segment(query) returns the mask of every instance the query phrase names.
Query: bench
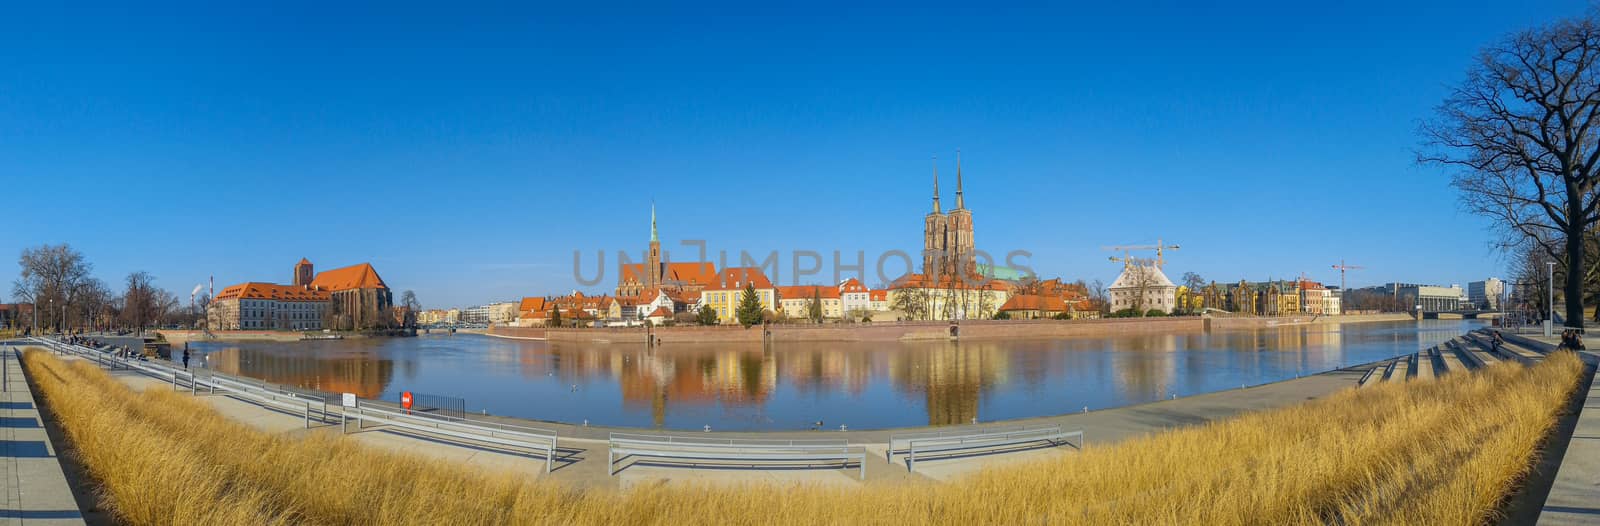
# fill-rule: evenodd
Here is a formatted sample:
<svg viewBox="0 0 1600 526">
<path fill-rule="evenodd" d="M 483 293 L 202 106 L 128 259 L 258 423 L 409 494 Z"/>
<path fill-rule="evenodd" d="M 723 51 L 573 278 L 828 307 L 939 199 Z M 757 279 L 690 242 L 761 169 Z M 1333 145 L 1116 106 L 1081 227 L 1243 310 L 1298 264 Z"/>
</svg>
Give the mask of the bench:
<svg viewBox="0 0 1600 526">
<path fill-rule="evenodd" d="M 358 429 L 364 426 L 366 421 L 427 434 L 514 448 L 522 448 L 542 453 L 546 460 L 546 473 L 552 472 L 558 437 L 557 431 L 515 425 L 448 419 L 429 415 L 413 414 L 359 404 L 355 407 L 345 407 L 342 414 L 344 418 L 357 420 Z"/>
<path fill-rule="evenodd" d="M 615 476 L 617 462 L 630 456 L 688 460 L 787 462 L 840 462 L 845 469 L 853 459 L 859 466 L 860 479 L 865 479 L 865 450 L 857 446 L 850 446 L 843 440 L 795 440 L 725 439 L 702 437 L 634 434 L 613 432 L 609 435 L 608 454 L 608 473 Z"/>
<path fill-rule="evenodd" d="M 885 460 L 892 463 L 892 456 L 902 452 L 906 458 L 908 471 L 913 471 L 917 454 L 945 454 L 966 451 L 1023 445 L 1040 442 L 1048 442 L 1052 447 L 1066 442 L 1068 438 L 1077 437 L 1080 447 L 1083 441 L 1083 430 L 1065 432 L 1060 425 L 1044 425 L 1019 427 L 963 429 L 944 431 L 908 433 L 891 435 L 885 455 Z"/>
</svg>

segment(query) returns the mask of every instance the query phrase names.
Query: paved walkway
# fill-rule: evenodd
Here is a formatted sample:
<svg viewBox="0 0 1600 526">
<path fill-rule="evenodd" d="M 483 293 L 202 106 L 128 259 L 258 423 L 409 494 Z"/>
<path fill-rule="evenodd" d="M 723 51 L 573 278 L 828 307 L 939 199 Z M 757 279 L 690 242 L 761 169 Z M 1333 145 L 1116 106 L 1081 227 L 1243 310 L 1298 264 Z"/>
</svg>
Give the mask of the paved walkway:
<svg viewBox="0 0 1600 526">
<path fill-rule="evenodd" d="M 57 453 L 46 434 L 32 393 L 11 347 L 3 346 L 0 350 L 4 355 L 4 391 L 0 396 L 0 479 L 0 525 L 84 524 L 83 516 L 70 490 Z"/>
<path fill-rule="evenodd" d="M 1594 368 L 1600 364 L 1600 337 L 1586 337 L 1585 346 L 1590 350 L 1581 354 L 1590 366 L 1589 389 L 1579 412 L 1575 428 L 1556 474 L 1556 478 L 1539 516 L 1538 525 L 1551 525 L 1600 524 L 1600 387 L 1594 380 Z M 1560 339 L 1539 337 L 1530 338 L 1554 346 Z"/>
</svg>

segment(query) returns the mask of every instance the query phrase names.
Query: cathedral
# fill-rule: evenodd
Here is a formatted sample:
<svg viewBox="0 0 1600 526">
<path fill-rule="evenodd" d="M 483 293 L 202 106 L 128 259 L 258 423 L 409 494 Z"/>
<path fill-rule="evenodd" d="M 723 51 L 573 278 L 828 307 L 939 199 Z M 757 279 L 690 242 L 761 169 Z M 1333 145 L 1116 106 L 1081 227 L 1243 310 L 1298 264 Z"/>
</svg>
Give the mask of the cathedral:
<svg viewBox="0 0 1600 526">
<path fill-rule="evenodd" d="M 652 204 L 650 238 L 644 263 L 621 264 L 616 296 L 623 298 L 640 298 L 654 299 L 659 290 L 674 294 L 698 295 L 708 284 L 713 283 L 717 275 L 712 262 L 664 262 L 656 226 L 655 210 Z"/>
<path fill-rule="evenodd" d="M 933 197 L 932 210 L 925 218 L 923 261 L 923 274 L 930 276 L 951 275 L 970 275 L 978 271 L 975 259 L 972 214 L 964 205 L 960 156 L 958 151 L 957 158 L 957 188 L 955 194 L 955 207 L 947 213 L 941 208 L 936 159 L 933 174 Z"/>
</svg>

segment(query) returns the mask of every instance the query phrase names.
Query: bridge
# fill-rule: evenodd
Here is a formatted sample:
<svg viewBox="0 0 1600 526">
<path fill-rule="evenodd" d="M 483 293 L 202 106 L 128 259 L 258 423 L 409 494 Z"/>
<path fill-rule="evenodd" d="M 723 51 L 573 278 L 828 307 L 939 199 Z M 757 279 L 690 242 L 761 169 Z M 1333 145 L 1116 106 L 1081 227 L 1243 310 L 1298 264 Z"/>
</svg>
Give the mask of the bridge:
<svg viewBox="0 0 1600 526">
<path fill-rule="evenodd" d="M 1421 311 L 1421 319 L 1466 319 L 1489 318 L 1498 318 L 1503 314 L 1499 311 L 1482 310 L 1472 309 L 1464 309 L 1460 310 L 1434 311 Z"/>
</svg>

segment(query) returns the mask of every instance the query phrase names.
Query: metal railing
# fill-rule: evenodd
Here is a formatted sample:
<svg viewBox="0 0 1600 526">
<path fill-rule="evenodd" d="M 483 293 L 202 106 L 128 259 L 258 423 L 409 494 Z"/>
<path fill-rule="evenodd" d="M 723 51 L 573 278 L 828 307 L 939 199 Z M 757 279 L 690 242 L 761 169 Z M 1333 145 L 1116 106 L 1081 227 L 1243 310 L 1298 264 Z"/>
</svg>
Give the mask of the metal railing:
<svg viewBox="0 0 1600 526">
<path fill-rule="evenodd" d="M 342 418 L 356 420 L 358 429 L 364 428 L 367 421 L 437 435 L 504 446 L 530 449 L 542 453 L 546 461 L 546 473 L 552 471 L 558 438 L 557 432 L 552 430 L 486 422 L 465 423 L 461 421 L 376 407 L 359 403 L 354 407 L 344 407 L 340 413 Z M 347 424 L 342 419 L 341 428 Z"/>
<path fill-rule="evenodd" d="M 865 448 L 853 446 L 842 440 L 724 439 L 720 438 L 622 433 L 610 433 L 608 444 L 608 474 L 615 475 L 618 471 L 616 462 L 631 456 L 676 459 L 789 462 L 815 461 L 839 461 L 846 470 L 853 459 L 859 465 L 859 477 L 865 479 Z"/>
<path fill-rule="evenodd" d="M 356 407 L 329 406 L 327 398 L 297 391 L 251 379 L 230 376 L 212 371 L 207 374 L 168 365 L 156 360 L 147 361 L 129 358 L 83 346 L 40 338 L 32 340 L 55 351 L 78 355 L 109 368 L 133 369 L 160 380 L 170 382 L 174 389 L 188 388 L 193 394 L 203 389 L 252 402 L 266 408 L 302 415 L 307 428 L 311 427 L 313 419 L 321 423 L 339 422 L 343 431 L 350 419 L 357 420 L 358 429 L 364 428 L 368 421 L 428 434 L 504 446 L 525 448 L 544 453 L 547 473 L 552 470 L 558 435 L 552 430 L 429 414 L 408 413 L 401 409 L 370 405 L 359 400 Z"/>
<path fill-rule="evenodd" d="M 913 471 L 917 453 L 950 453 L 960 451 L 1015 446 L 1039 442 L 1047 442 L 1054 446 L 1074 436 L 1082 446 L 1083 430 L 1067 432 L 1057 425 L 996 428 L 958 429 L 954 430 L 908 433 L 891 435 L 885 454 L 885 462 L 892 462 L 893 454 L 902 453 L 906 456 L 908 471 Z"/>
</svg>

